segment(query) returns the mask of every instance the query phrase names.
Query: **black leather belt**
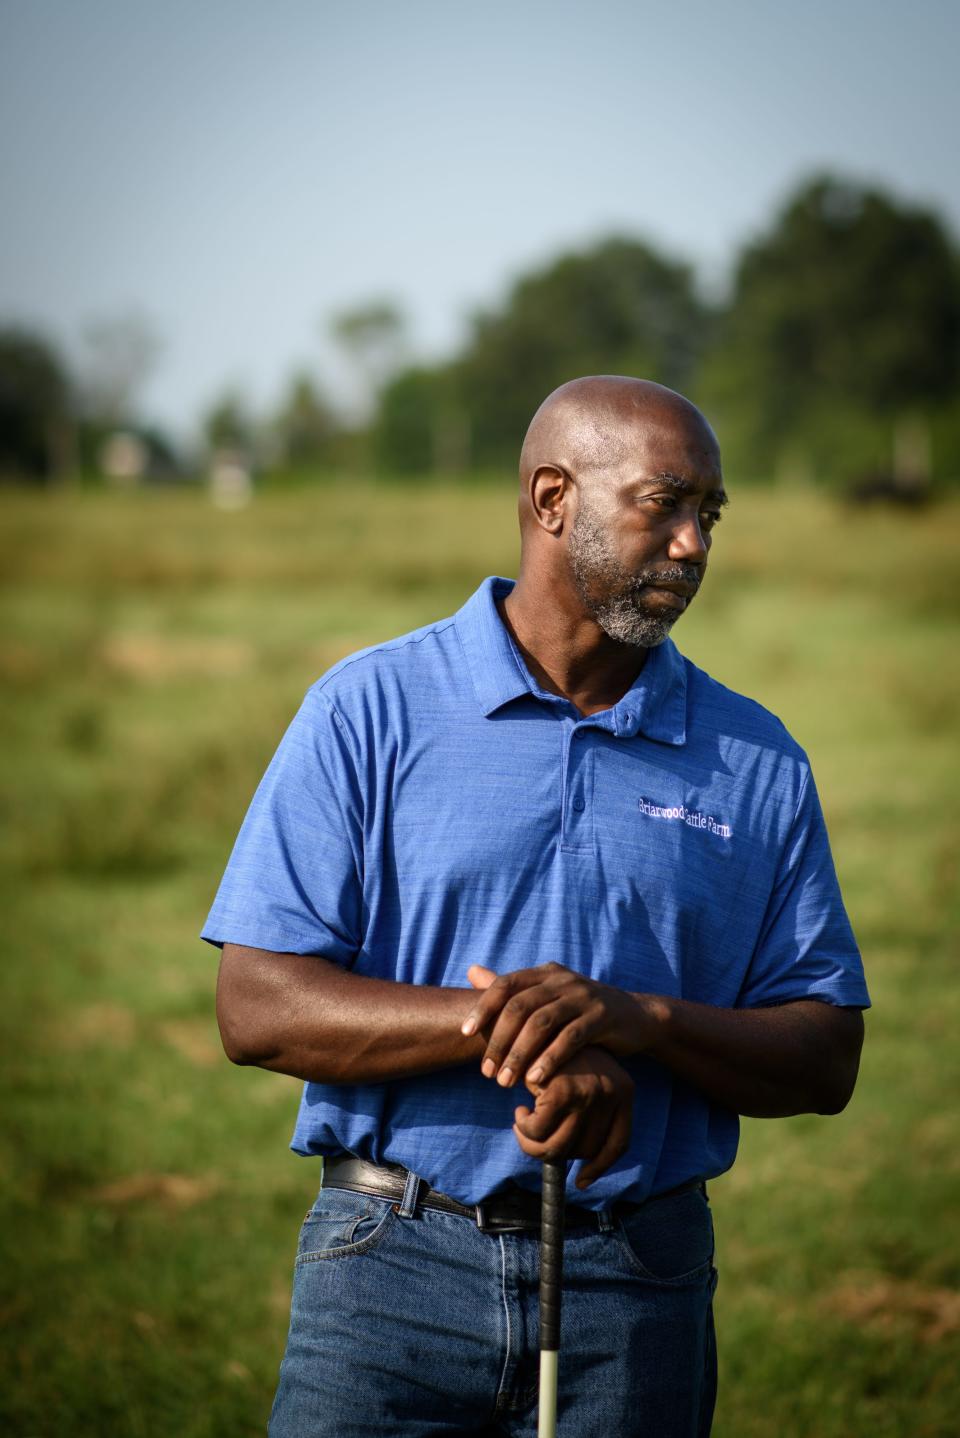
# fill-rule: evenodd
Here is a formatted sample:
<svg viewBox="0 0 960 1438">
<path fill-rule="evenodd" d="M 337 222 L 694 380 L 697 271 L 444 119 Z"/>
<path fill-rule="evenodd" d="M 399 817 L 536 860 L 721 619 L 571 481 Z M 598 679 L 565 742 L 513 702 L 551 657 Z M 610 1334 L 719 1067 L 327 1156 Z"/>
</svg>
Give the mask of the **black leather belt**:
<svg viewBox="0 0 960 1438">
<path fill-rule="evenodd" d="M 469 1218 L 484 1232 L 538 1232 L 540 1227 L 541 1203 L 540 1195 L 517 1187 L 497 1194 L 475 1206 L 466 1205 L 421 1183 L 415 1205 Z M 338 1188 L 399 1202 L 403 1199 L 409 1176 L 408 1171 L 400 1165 L 376 1165 L 349 1155 L 324 1158 L 323 1188 Z M 575 1204 L 566 1204 L 565 1227 L 571 1229 L 601 1226 L 601 1213 Z M 702 1179 L 693 1180 L 645 1200 L 649 1203 L 659 1199 L 704 1187 Z M 646 1204 L 616 1203 L 608 1212 L 615 1216 L 638 1210 Z"/>
</svg>

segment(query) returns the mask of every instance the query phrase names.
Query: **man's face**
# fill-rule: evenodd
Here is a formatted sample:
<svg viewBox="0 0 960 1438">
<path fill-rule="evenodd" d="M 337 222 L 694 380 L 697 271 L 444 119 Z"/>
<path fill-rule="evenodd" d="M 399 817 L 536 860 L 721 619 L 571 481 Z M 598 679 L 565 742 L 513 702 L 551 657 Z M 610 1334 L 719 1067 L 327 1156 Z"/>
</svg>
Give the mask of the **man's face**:
<svg viewBox="0 0 960 1438">
<path fill-rule="evenodd" d="M 567 544 L 572 576 L 585 612 L 616 642 L 649 648 L 661 644 L 700 587 L 704 574 L 713 530 L 725 502 L 717 446 L 703 433 L 674 423 L 645 430 L 633 438 L 622 461 L 605 473 L 578 480 L 578 506 Z"/>
</svg>

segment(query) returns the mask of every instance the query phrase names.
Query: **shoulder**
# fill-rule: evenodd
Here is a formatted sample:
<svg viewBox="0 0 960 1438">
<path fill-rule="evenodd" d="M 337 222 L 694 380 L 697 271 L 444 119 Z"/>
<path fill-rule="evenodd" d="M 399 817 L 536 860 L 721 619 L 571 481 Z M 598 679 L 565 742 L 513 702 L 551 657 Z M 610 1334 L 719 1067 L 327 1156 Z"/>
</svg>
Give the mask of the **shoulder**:
<svg viewBox="0 0 960 1438">
<path fill-rule="evenodd" d="M 688 721 L 694 733 L 704 739 L 713 739 L 729 745 L 740 745 L 760 750 L 793 764 L 808 767 L 807 754 L 790 733 L 779 717 L 754 699 L 726 686 L 684 656 L 683 661 L 686 672 L 688 703 Z"/>
<path fill-rule="evenodd" d="M 333 666 L 309 688 L 306 698 L 307 706 L 339 715 L 356 714 L 372 705 L 378 706 L 386 700 L 410 702 L 422 700 L 425 691 L 437 685 L 456 659 L 455 617 L 451 616 L 350 654 Z"/>
<path fill-rule="evenodd" d="M 685 658 L 687 683 L 687 749 L 685 758 L 695 775 L 707 775 L 737 815 L 739 831 L 752 833 L 758 840 L 783 845 L 795 824 L 804 829 L 823 826 L 809 757 L 778 716 L 757 701 L 726 686 Z"/>
</svg>

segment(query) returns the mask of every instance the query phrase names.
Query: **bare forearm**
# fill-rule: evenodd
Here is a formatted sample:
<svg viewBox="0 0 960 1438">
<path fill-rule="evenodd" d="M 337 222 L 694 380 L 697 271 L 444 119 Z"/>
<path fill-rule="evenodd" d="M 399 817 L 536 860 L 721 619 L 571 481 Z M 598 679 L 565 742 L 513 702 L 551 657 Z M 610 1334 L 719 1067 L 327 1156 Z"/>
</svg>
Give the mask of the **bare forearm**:
<svg viewBox="0 0 960 1438">
<path fill-rule="evenodd" d="M 863 1037 L 861 1011 L 809 1000 L 792 1001 L 777 1007 L 742 1009 L 716 1007 L 652 994 L 630 992 L 592 980 L 554 963 L 501 976 L 477 966 L 467 974 L 478 993 L 464 1026 L 465 1033 L 489 1032 L 481 1072 L 503 1085 L 545 1082 L 585 1044 L 606 1049 L 618 1059 L 646 1053 L 701 1090 L 710 1100 L 748 1116 L 771 1117 L 806 1112 L 835 1113 L 844 1107 L 854 1087 Z"/>
<path fill-rule="evenodd" d="M 722 1008 L 648 995 L 634 995 L 642 1015 L 641 1030 L 648 1026 L 652 1037 L 643 1050 L 706 1094 L 713 1101 L 746 1116 L 779 1117 L 805 1112 L 834 1113 L 846 1106 L 856 1079 L 864 1025 L 859 1010 L 839 1009 L 814 1001 L 800 1001 L 769 1008 L 741 1009 Z"/>
<path fill-rule="evenodd" d="M 484 1041 L 462 1036 L 459 1027 L 471 1004 L 471 990 L 408 985 L 356 975 L 323 958 L 266 952 L 227 944 L 224 948 L 218 983 L 217 1014 L 225 1050 L 234 1062 L 254 1065 L 321 1083 L 373 1083 L 432 1071 L 479 1059 Z"/>
</svg>

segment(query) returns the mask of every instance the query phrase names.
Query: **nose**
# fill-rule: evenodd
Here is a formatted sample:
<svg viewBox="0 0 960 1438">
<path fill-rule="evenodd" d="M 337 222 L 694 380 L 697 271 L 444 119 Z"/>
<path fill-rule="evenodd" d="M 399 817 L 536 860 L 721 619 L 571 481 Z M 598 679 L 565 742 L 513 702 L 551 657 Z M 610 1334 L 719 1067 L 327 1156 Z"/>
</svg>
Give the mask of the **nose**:
<svg viewBox="0 0 960 1438">
<path fill-rule="evenodd" d="M 703 564 L 706 560 L 710 545 L 709 533 L 702 529 L 698 515 L 679 516 L 673 531 L 668 549 L 668 557 L 674 561 L 698 564 Z"/>
</svg>

